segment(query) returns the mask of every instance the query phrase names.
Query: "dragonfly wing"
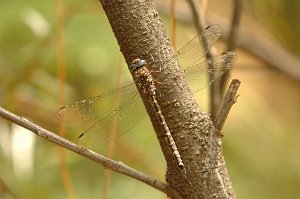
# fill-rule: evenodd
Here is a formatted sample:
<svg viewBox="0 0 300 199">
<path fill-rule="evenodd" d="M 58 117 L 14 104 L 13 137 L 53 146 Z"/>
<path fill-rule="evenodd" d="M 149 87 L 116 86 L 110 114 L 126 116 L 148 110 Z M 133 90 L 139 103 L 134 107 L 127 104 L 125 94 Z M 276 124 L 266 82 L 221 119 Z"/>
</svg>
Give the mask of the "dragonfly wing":
<svg viewBox="0 0 300 199">
<path fill-rule="evenodd" d="M 137 93 L 134 83 L 130 83 L 122 87 L 109 90 L 101 94 L 91 98 L 82 100 L 71 104 L 66 105 L 60 108 L 55 115 L 57 120 L 65 122 L 77 122 L 81 121 L 92 120 L 96 118 L 102 118 L 104 117 L 118 107 L 120 105 L 117 103 L 115 103 L 119 96 L 121 101 L 125 102 L 134 96 L 135 93 Z"/>
<path fill-rule="evenodd" d="M 129 131 L 143 118 L 145 111 L 143 107 L 141 98 L 139 97 L 137 91 L 133 99 L 124 103 L 117 109 L 98 121 L 87 129 L 79 136 L 78 141 L 79 144 L 85 146 L 94 150 L 98 152 L 102 152 L 105 144 L 119 137 Z"/>
<path fill-rule="evenodd" d="M 205 29 L 199 34 L 197 35 L 183 47 L 178 51 L 178 56 L 180 63 L 181 64 L 183 68 L 189 66 L 193 65 L 199 61 L 203 57 L 205 57 L 205 55 L 208 51 L 214 44 L 216 41 L 220 36 L 222 32 L 222 29 L 220 25 L 216 24 L 209 26 Z"/>
<path fill-rule="evenodd" d="M 205 88 L 209 85 L 211 84 L 229 70 L 235 61 L 238 55 L 234 52 L 226 52 L 214 57 L 208 59 L 204 58 L 198 62 L 198 63 L 184 70 L 185 73 L 193 93 L 195 93 Z"/>
</svg>

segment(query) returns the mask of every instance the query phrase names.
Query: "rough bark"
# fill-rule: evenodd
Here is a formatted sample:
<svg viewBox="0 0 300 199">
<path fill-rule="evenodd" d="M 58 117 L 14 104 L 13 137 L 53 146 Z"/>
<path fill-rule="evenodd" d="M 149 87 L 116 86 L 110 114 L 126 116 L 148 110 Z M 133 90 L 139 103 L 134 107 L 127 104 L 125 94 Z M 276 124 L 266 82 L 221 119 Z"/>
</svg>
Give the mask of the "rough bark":
<svg viewBox="0 0 300 199">
<path fill-rule="evenodd" d="M 157 100 L 179 150 L 186 168 L 186 174 L 183 174 L 178 167 L 170 149 L 168 142 L 165 137 L 163 129 L 156 117 L 152 107 L 146 97 L 141 93 L 145 105 L 154 127 L 167 163 L 167 168 L 166 179 L 171 187 L 181 194 L 182 198 L 235 198 L 235 197 L 227 171 L 222 151 L 221 141 L 221 136 L 215 128 L 209 116 L 201 112 L 185 79 L 180 71 L 180 67 L 177 60 L 176 55 L 159 16 L 151 1 L 147 0 L 103 0 L 101 3 L 106 13 L 121 50 L 128 65 L 136 58 L 145 59 L 149 64 L 149 68 L 156 83 L 156 87 L 158 92 Z"/>
</svg>

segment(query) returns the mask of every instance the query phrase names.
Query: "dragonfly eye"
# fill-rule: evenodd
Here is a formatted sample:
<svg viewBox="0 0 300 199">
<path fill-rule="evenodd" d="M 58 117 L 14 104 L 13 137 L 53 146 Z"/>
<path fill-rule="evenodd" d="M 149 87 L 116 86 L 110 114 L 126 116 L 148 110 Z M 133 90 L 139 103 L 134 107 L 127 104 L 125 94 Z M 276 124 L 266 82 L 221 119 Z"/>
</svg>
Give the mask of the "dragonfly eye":
<svg viewBox="0 0 300 199">
<path fill-rule="evenodd" d="M 137 69 L 147 64 L 147 62 L 145 60 L 141 59 L 136 59 L 132 62 L 133 63 L 129 65 L 129 68 L 131 72 L 132 72 Z"/>
</svg>

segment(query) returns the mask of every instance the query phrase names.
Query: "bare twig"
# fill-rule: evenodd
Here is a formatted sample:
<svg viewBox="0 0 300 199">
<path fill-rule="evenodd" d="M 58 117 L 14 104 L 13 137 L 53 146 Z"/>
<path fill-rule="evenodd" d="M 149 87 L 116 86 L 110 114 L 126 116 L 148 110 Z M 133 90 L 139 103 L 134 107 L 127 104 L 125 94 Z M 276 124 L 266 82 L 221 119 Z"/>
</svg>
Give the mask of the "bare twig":
<svg viewBox="0 0 300 199">
<path fill-rule="evenodd" d="M 110 183 L 112 170 L 104 170 L 103 190 L 103 199 L 105 199 L 109 198 L 108 196 Z M 123 60 L 121 56 L 120 57 L 118 66 L 117 79 L 117 84 L 116 82 L 117 87 L 120 87 L 122 78 L 122 66 Z M 106 154 L 108 158 L 112 158 L 113 156 L 114 151 L 115 147 L 115 140 L 113 139 L 108 143 L 107 150 L 108 150 L 107 154 Z M 111 125 L 111 132 L 109 135 L 110 139 L 116 136 L 118 129 L 116 124 L 117 122 L 116 118 L 114 118 L 113 121 L 113 125 Z M 120 93 L 118 94 L 117 94 L 114 100 L 114 107 L 116 107 L 120 105 L 121 97 Z"/>
<path fill-rule="evenodd" d="M 237 79 L 233 79 L 222 102 L 220 107 L 219 108 L 215 119 L 214 122 L 216 128 L 221 131 L 225 122 L 226 119 L 230 111 L 232 106 L 236 101 L 238 96 L 237 97 L 237 92 L 241 82 Z"/>
<path fill-rule="evenodd" d="M 228 35 L 227 50 L 228 51 L 234 51 L 236 46 L 236 38 L 237 40 L 239 26 L 242 12 L 242 1 L 240 0 L 234 0 L 233 3 L 233 14 L 231 22 L 230 30 Z"/>
<path fill-rule="evenodd" d="M 223 92 L 222 91 L 225 84 L 225 80 L 226 80 L 228 75 L 224 77 L 222 82 L 221 79 L 215 81 L 210 88 L 210 110 L 212 119 L 214 119 L 216 116 L 217 109 L 220 105 L 222 96 L 223 96 Z M 188 0 L 192 13 L 194 24 L 197 30 L 198 34 L 207 26 L 206 17 L 205 11 L 206 9 L 199 6 L 197 4 L 198 1 L 194 0 Z M 234 34 L 228 44 L 229 44 L 228 50 L 232 50 L 236 36 L 237 28 L 237 24 L 239 23 L 240 13 L 240 6 L 239 0 L 236 0 L 234 5 L 234 11 L 232 25 L 232 29 L 231 33 L 235 33 Z M 216 55 L 216 49 L 212 47 L 208 52 L 207 54 L 207 58 L 212 57 Z"/>
<path fill-rule="evenodd" d="M 198 33 L 199 34 L 207 25 L 207 23 L 205 19 L 205 10 L 207 9 L 201 7 L 198 2 L 197 0 L 187 0 L 188 4 L 190 7 L 190 9 L 192 12 L 193 19 L 194 25 Z"/>
<path fill-rule="evenodd" d="M 2 196 L 6 196 L 6 198 L 18 199 L 17 198 L 19 197 L 17 197 L 15 192 L 12 190 L 11 189 L 11 188 L 5 180 L 1 177 L 0 180 L 1 194 Z"/>
<path fill-rule="evenodd" d="M 60 80 L 59 85 L 59 90 L 60 92 L 59 97 L 59 101 L 61 105 L 65 104 L 65 84 L 64 86 L 65 80 L 65 63 L 64 58 L 65 60 L 64 51 L 64 10 L 62 2 L 62 0 L 57 0 L 55 1 L 56 15 L 56 43 L 57 57 L 57 73 Z M 61 176 L 65 190 L 67 194 L 68 199 L 76 199 L 76 196 L 70 173 L 67 166 L 66 167 L 65 154 L 65 149 L 64 151 L 62 147 L 58 150 L 58 154 L 60 167 Z M 65 124 L 61 123 L 60 122 L 59 129 L 59 135 L 63 137 L 65 137 L 66 133 L 65 128 Z"/>
<path fill-rule="evenodd" d="M 207 26 L 206 18 L 205 17 L 205 13 L 206 9 L 201 7 L 196 0 L 187 0 L 191 9 L 194 23 L 194 25 L 199 35 L 203 29 Z M 209 99 L 210 105 L 210 109 L 212 120 L 214 117 L 215 113 L 214 108 L 216 104 L 217 104 L 219 100 L 217 100 L 219 97 L 218 92 L 220 87 L 214 83 L 210 88 L 210 101 Z M 212 57 L 216 54 L 216 48 L 215 50 L 213 46 L 206 54 L 207 58 Z"/>
<path fill-rule="evenodd" d="M 171 40 L 175 49 L 176 49 L 176 0 L 171 0 L 170 12 L 171 14 L 172 21 L 171 25 L 172 29 L 172 33 Z"/>
<path fill-rule="evenodd" d="M 228 36 L 227 45 L 227 51 L 235 51 L 236 46 L 236 42 L 238 34 L 240 21 L 242 12 L 242 1 L 240 0 L 234 0 L 233 3 L 233 12 L 230 29 Z M 220 84 L 222 88 L 221 89 L 222 96 L 230 74 L 230 70 L 222 76 L 220 80 L 221 82 Z"/>
<path fill-rule="evenodd" d="M 236 42 L 237 46 L 241 47 L 263 61 L 267 64 L 300 81 L 300 69 L 299 71 L 300 59 L 288 51 L 284 49 L 278 45 L 273 43 L 269 40 L 256 33 L 244 26 L 240 26 L 239 31 L 239 35 Z M 216 13 L 207 13 L 207 18 L 210 23 L 216 23 L 222 25 L 224 34 L 222 36 L 224 39 L 229 37 L 229 22 L 223 17 L 218 16 Z M 176 16 L 178 20 L 188 23 L 191 23 L 192 18 L 191 14 L 188 10 L 184 9 L 179 5 L 176 11 L 177 15 Z M 160 11 L 167 13 L 168 11 L 166 3 L 163 1 L 159 1 L 159 7 Z"/>
<path fill-rule="evenodd" d="M 246 50 L 259 59 L 263 60 L 267 64 L 277 69 L 295 79 L 300 80 L 300 71 L 299 69 L 300 61 L 299 57 L 295 56 L 290 52 L 281 47 L 277 44 L 255 32 L 245 26 L 241 26 L 239 29 L 239 35 L 236 42 L 238 46 Z M 211 13 L 208 18 L 212 21 L 219 23 L 217 24 L 222 24 L 224 34 L 222 35 L 227 38 L 229 35 L 228 22 L 215 14 Z M 178 18 L 178 13 L 177 16 Z"/>
<path fill-rule="evenodd" d="M 154 178 L 132 168 L 119 161 L 115 161 L 108 158 L 102 155 L 96 153 L 86 148 L 76 144 L 68 140 L 61 137 L 56 134 L 45 129 L 39 126 L 23 117 L 18 116 L 12 113 L 1 107 L 0 108 L 0 116 L 5 119 L 25 128 L 43 138 L 54 143 L 72 151 L 85 157 L 103 166 L 103 167 L 128 176 L 145 183 L 167 194 L 171 195 L 175 198 L 178 198 L 178 194 L 173 190 L 166 184 Z"/>
</svg>

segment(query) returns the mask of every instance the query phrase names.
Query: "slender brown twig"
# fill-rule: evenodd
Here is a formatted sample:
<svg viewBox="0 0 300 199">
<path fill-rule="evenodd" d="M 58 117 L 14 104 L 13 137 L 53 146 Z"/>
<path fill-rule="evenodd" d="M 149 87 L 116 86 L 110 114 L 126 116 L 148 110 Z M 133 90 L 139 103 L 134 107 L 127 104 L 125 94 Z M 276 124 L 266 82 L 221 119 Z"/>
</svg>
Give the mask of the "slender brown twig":
<svg viewBox="0 0 300 199">
<path fill-rule="evenodd" d="M 103 189 L 103 199 L 105 199 L 109 198 L 108 196 L 110 184 L 112 170 L 104 170 Z M 117 81 L 116 86 L 119 87 L 120 87 L 122 78 L 122 66 L 123 60 L 121 56 L 120 57 L 118 67 L 117 77 Z M 106 154 L 108 158 L 112 158 L 113 156 L 114 151 L 115 147 L 115 140 L 113 139 L 111 139 L 112 141 L 108 143 L 107 148 L 108 151 L 107 154 Z M 111 127 L 111 132 L 109 135 L 110 138 L 112 138 L 116 136 L 118 129 L 118 125 L 116 125 L 117 121 L 116 118 L 114 118 Z M 114 107 L 116 107 L 120 105 L 121 97 L 120 92 L 114 99 Z"/>
<path fill-rule="evenodd" d="M 234 51 L 236 47 L 236 42 L 238 34 L 239 27 L 242 11 L 242 1 L 240 0 L 234 0 L 233 3 L 233 12 L 230 29 L 228 36 L 227 43 L 227 51 Z"/>
<path fill-rule="evenodd" d="M 199 34 L 207 25 L 206 19 L 206 15 L 205 13 L 206 9 L 198 5 L 196 0 L 187 0 L 191 9 L 193 18 L 194 24 L 198 33 Z M 222 96 L 222 85 L 223 81 L 217 80 L 211 85 L 210 90 L 210 111 L 212 119 L 214 119 L 216 115 L 217 109 L 220 105 Z M 216 55 L 216 49 L 212 47 L 208 52 L 206 56 L 208 57 L 206 58 L 212 57 Z"/>
<path fill-rule="evenodd" d="M 145 183 L 175 198 L 179 198 L 177 192 L 172 189 L 166 184 L 154 178 L 132 168 L 119 161 L 115 161 L 104 156 L 96 153 L 95 152 L 61 137 L 54 133 L 47 130 L 43 128 L 23 117 L 18 116 L 1 107 L 0 108 L 0 116 L 5 119 L 25 128 L 39 136 L 45 139 L 63 147 L 83 156 L 103 166 L 103 167 L 128 176 Z"/>
<path fill-rule="evenodd" d="M 236 46 L 236 42 L 238 34 L 240 21 L 242 12 L 242 1 L 240 0 L 234 0 L 233 3 L 233 12 L 230 29 L 229 31 L 227 43 L 227 51 L 235 51 Z M 221 78 L 221 87 L 222 85 L 221 92 L 223 96 L 224 89 L 230 75 L 230 69 L 228 72 L 224 74 Z"/>
<path fill-rule="evenodd" d="M 216 128 L 221 131 L 225 122 L 226 119 L 231 109 L 231 108 L 236 101 L 238 96 L 237 97 L 237 92 L 241 82 L 237 79 L 233 79 L 222 102 L 221 105 L 218 110 L 214 122 Z"/>
<path fill-rule="evenodd" d="M 240 26 L 239 31 L 239 35 L 236 42 L 237 46 L 242 48 L 267 64 L 277 69 L 295 79 L 300 80 L 300 69 L 299 71 L 300 60 L 299 58 L 283 48 L 266 38 L 259 35 L 251 29 L 250 29 L 245 26 Z M 221 25 L 223 29 L 222 38 L 229 38 L 229 26 L 230 22 L 223 17 L 219 16 L 215 13 L 211 12 L 207 12 L 207 18 L 208 22 L 212 23 L 216 23 Z M 193 17 L 190 12 L 185 9 L 178 9 L 182 6 L 178 6 L 176 10 L 176 14 L 177 20 L 180 20 L 182 22 L 191 23 Z M 161 12 L 166 13 L 168 12 L 167 6 L 164 1 L 158 1 L 159 5 L 158 7 Z"/>
<path fill-rule="evenodd" d="M 199 4 L 197 0 L 187 0 L 188 3 L 192 12 L 193 19 L 194 25 L 198 33 L 199 34 L 207 25 L 207 23 L 205 19 L 205 12 Z"/>
<path fill-rule="evenodd" d="M 64 44 L 64 9 L 61 0 L 56 0 L 55 3 L 56 13 L 55 11 L 56 17 L 56 39 L 57 61 L 57 70 L 58 76 L 60 80 L 59 85 L 59 92 L 60 90 L 59 98 L 59 102 L 61 106 L 66 103 L 65 102 L 65 89 L 64 85 L 65 81 L 65 77 Z M 65 190 L 66 190 L 67 196 L 70 199 L 75 199 L 76 197 L 70 173 L 66 164 L 65 155 L 65 151 L 62 147 L 58 151 L 59 162 L 60 166 L 60 170 L 61 176 Z M 59 127 L 59 135 L 66 138 L 65 124 L 60 122 Z"/>
<path fill-rule="evenodd" d="M 171 40 L 175 49 L 176 49 L 176 0 L 171 0 L 171 4 L 170 9 L 172 24 L 171 22 L 172 32 Z"/>
</svg>

